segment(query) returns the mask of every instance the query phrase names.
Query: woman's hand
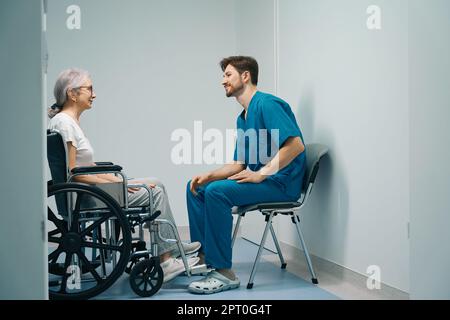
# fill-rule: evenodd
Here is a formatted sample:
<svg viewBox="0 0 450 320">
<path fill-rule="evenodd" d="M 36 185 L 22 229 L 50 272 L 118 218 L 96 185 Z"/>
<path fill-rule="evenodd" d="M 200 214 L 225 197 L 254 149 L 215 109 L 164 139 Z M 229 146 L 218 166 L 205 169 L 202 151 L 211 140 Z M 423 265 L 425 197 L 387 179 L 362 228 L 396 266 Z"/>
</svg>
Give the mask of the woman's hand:
<svg viewBox="0 0 450 320">
<path fill-rule="evenodd" d="M 128 192 L 130 193 L 134 193 L 140 190 L 142 188 L 140 187 L 128 187 Z M 151 189 L 155 188 L 157 186 L 154 184 L 147 184 L 147 186 Z"/>
<path fill-rule="evenodd" d="M 140 188 L 134 187 L 128 187 L 128 193 L 134 193 L 138 191 L 139 191 Z"/>
</svg>

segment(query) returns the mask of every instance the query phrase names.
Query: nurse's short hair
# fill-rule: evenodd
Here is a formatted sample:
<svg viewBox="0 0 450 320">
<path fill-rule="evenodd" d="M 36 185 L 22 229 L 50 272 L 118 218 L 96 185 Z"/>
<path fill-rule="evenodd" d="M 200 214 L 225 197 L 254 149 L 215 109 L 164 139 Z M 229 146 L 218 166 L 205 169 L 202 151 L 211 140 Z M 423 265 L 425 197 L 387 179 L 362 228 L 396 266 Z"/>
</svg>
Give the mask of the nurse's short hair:
<svg viewBox="0 0 450 320">
<path fill-rule="evenodd" d="M 67 100 L 69 90 L 78 90 L 78 87 L 82 86 L 85 80 L 90 79 L 90 74 L 85 70 L 80 69 L 76 68 L 72 68 L 64 70 L 60 73 L 55 83 L 53 92 L 56 101 L 54 105 L 49 109 L 48 116 L 52 118 L 63 109 L 63 107 Z"/>
<path fill-rule="evenodd" d="M 247 56 L 231 56 L 221 60 L 220 64 L 222 71 L 225 71 L 228 65 L 232 65 L 240 74 L 248 70 L 251 76 L 251 80 L 252 84 L 256 86 L 258 82 L 258 65 L 257 61 L 253 57 Z"/>
</svg>

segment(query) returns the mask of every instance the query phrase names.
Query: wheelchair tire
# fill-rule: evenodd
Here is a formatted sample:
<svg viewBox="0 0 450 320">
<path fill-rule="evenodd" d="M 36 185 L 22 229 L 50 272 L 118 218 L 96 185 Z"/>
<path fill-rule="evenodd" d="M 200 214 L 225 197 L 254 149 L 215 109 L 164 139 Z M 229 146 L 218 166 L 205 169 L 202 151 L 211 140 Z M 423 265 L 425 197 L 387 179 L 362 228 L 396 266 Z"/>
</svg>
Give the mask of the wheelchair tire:
<svg viewBox="0 0 450 320">
<path fill-rule="evenodd" d="M 56 228 L 48 232 L 49 254 L 48 258 L 49 264 L 49 299 L 88 299 L 105 291 L 122 275 L 127 265 L 131 250 L 131 235 L 128 220 L 119 204 L 108 194 L 95 186 L 78 183 L 62 183 L 53 185 L 48 188 L 48 225 L 53 224 Z M 57 216 L 54 212 L 59 212 L 57 206 L 50 207 L 53 199 L 71 196 L 76 193 L 76 199 L 70 223 L 68 217 Z M 99 240 L 95 241 L 90 236 L 94 229 L 101 233 L 103 229 L 111 230 L 111 226 L 117 236 L 122 238 L 116 243 L 105 243 L 105 238 L 100 235 Z M 102 203 L 102 209 L 91 214 L 87 209 L 83 208 L 83 204 L 86 199 L 94 199 L 98 203 Z M 103 262 L 99 264 L 97 260 L 89 261 L 87 252 L 98 250 Z M 55 264 L 62 264 L 62 274 L 50 271 Z M 101 267 L 101 277 L 97 271 Z M 106 264 L 107 259 L 112 263 Z M 82 268 L 84 279 L 81 277 Z M 86 223 L 92 223 L 88 227 Z M 63 259 L 63 263 L 57 261 Z"/>
<path fill-rule="evenodd" d="M 159 262 L 159 258 L 152 258 L 143 260 L 137 263 L 132 270 L 129 279 L 132 290 L 138 295 L 142 297 L 149 297 L 153 295 L 158 292 L 161 287 L 163 283 L 163 271 L 161 267 Z"/>
</svg>

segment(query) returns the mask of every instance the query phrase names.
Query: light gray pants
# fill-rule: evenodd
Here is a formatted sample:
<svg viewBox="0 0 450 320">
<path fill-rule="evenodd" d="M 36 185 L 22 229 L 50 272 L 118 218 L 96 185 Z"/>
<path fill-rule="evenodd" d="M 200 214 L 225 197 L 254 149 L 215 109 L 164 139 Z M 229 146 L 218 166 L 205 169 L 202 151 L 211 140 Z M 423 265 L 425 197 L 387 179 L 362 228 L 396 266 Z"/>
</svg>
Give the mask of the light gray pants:
<svg viewBox="0 0 450 320">
<path fill-rule="evenodd" d="M 159 179 L 152 177 L 147 178 L 137 178 L 128 181 L 128 184 L 154 184 L 157 186 L 151 189 L 153 200 L 153 210 L 155 211 L 159 210 L 161 213 L 158 219 L 165 219 L 172 222 L 176 226 L 174 218 L 170 207 L 167 193 L 165 187 Z M 128 192 L 129 207 L 149 205 L 149 198 L 148 193 L 143 187 L 140 190 L 133 193 Z M 156 239 L 158 246 L 158 251 L 159 255 L 169 252 L 178 248 L 176 243 L 167 243 L 156 237 Z M 166 224 L 160 224 L 160 232 L 161 236 L 167 239 L 174 239 L 176 238 L 170 226 Z"/>
</svg>

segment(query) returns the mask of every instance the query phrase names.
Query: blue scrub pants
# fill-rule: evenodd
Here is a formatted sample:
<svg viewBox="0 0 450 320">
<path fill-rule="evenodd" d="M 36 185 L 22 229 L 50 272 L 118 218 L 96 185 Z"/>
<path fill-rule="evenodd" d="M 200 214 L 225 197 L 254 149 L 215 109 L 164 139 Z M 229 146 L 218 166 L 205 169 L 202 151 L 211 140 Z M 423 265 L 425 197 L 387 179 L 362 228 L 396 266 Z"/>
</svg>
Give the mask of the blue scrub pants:
<svg viewBox="0 0 450 320">
<path fill-rule="evenodd" d="M 197 188 L 197 196 L 191 193 L 190 188 L 190 180 L 187 186 L 187 205 L 189 217 L 191 241 L 197 241 L 201 242 L 206 264 L 218 269 L 231 269 L 232 263 L 232 249 L 231 244 L 233 220 L 231 211 L 233 206 L 239 206 L 267 202 L 295 201 L 299 198 L 293 198 L 285 194 L 281 185 L 269 178 L 258 184 L 252 183 L 238 183 L 233 180 L 218 180 Z"/>
</svg>

